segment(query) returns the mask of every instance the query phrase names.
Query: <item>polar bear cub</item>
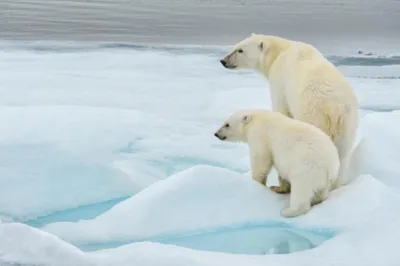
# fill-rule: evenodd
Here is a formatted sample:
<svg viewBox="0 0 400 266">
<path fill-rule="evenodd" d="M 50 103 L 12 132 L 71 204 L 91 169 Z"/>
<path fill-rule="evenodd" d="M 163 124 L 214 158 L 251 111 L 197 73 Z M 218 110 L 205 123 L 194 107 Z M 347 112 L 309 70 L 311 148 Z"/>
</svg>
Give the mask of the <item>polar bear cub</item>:
<svg viewBox="0 0 400 266">
<path fill-rule="evenodd" d="M 319 128 L 331 138 L 337 148 L 341 162 L 338 186 L 347 184 L 351 181 L 347 170 L 352 155 L 351 151 L 355 142 L 359 121 L 359 104 L 355 93 L 348 79 L 312 45 L 275 36 L 258 34 L 253 34 L 233 46 L 230 52 L 220 60 L 222 65 L 228 69 L 253 69 L 265 77 L 269 83 L 273 111 L 277 111 L 289 117 L 309 123 Z M 281 188 L 276 192 L 287 193 L 287 189 Z M 280 186 L 284 185 L 280 179 Z"/>
<path fill-rule="evenodd" d="M 292 217 L 307 213 L 313 205 L 320 203 L 326 199 L 333 183 L 336 182 L 340 165 L 337 149 L 329 137 L 321 130 L 310 124 L 290 118 L 278 112 L 266 110 L 241 110 L 234 113 L 221 127 L 214 135 L 221 140 L 235 142 L 245 142 L 249 145 L 252 179 L 266 186 L 266 180 L 272 166 L 276 168 L 280 177 L 291 185 L 290 204 L 281 211 L 281 215 L 285 217 Z"/>
</svg>

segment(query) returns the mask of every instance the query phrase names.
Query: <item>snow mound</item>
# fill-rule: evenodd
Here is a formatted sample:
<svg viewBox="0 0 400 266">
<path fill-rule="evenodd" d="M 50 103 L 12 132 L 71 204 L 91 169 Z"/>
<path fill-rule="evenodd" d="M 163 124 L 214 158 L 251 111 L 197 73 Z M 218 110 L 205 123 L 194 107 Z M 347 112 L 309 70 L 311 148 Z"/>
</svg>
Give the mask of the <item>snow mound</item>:
<svg viewBox="0 0 400 266">
<path fill-rule="evenodd" d="M 11 263 L 17 263 L 33 265 L 95 265 L 88 263 L 88 258 L 85 258 L 86 254 L 75 247 L 63 241 L 57 237 L 48 233 L 39 230 L 20 223 L 0 223 L 0 263 L 6 262 Z"/>
<path fill-rule="evenodd" d="M 92 220 L 82 221 L 75 223 L 55 223 L 44 227 L 45 232 L 15 223 L 0 223 L 0 259 L 14 262 L 41 263 L 47 265 L 132 265 L 154 266 L 161 265 L 273 265 L 331 265 L 336 262 L 342 265 L 390 265 L 400 258 L 396 247 L 400 234 L 397 228 L 400 221 L 399 211 L 400 201 L 399 195 L 371 176 L 361 176 L 349 185 L 332 192 L 328 200 L 316 206 L 306 215 L 291 219 L 280 218 L 279 211 L 288 196 L 274 194 L 248 177 L 222 168 L 207 166 L 196 166 L 155 184 Z M 285 255 L 247 255 L 202 251 L 150 242 L 146 238 L 163 235 L 184 234 L 190 231 L 205 232 L 206 230 L 269 222 L 281 223 L 294 228 L 307 228 L 318 231 L 322 228 L 329 228 L 336 231 L 336 235 L 315 248 Z M 111 249 L 101 250 L 94 252 L 84 252 L 64 242 L 51 234 L 59 236 L 69 242 L 76 243 L 102 242 L 119 240 L 142 241 Z M 383 257 L 375 254 L 385 254 Z"/>
<path fill-rule="evenodd" d="M 380 182 L 369 176 L 362 176 L 349 186 L 333 192 L 327 201 L 314 207 L 307 215 L 291 219 L 285 219 L 280 216 L 280 210 L 288 199 L 288 195 L 277 195 L 254 181 L 249 177 L 226 169 L 209 166 L 196 166 L 157 183 L 115 206 L 106 212 L 91 220 L 82 220 L 78 222 L 58 222 L 44 226 L 43 230 L 59 236 L 65 240 L 76 245 L 115 242 L 145 241 L 157 237 L 170 237 L 180 235 L 219 230 L 224 228 L 228 228 L 266 223 L 278 223 L 312 229 L 327 229 L 338 230 L 355 227 L 361 222 L 366 220 L 372 211 L 380 207 L 388 196 L 387 188 Z M 364 203 L 368 198 L 368 204 Z"/>
</svg>

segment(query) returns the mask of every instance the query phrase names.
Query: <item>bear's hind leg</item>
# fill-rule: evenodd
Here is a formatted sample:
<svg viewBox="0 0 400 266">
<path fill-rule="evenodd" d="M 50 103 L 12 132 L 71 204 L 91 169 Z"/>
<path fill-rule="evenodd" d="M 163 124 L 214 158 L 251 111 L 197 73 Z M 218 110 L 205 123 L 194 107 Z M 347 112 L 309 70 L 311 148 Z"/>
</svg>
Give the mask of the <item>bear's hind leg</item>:
<svg viewBox="0 0 400 266">
<path fill-rule="evenodd" d="M 290 188 L 290 183 L 285 180 L 280 176 L 278 176 L 279 184 L 279 186 L 271 186 L 270 189 L 279 194 L 285 194 L 290 193 L 291 187 Z"/>
<path fill-rule="evenodd" d="M 318 191 L 316 191 L 311 202 L 312 207 L 313 206 L 321 203 L 327 199 L 328 198 L 329 188 L 329 187 L 322 189 Z"/>
<path fill-rule="evenodd" d="M 314 195 L 312 188 L 309 187 L 308 183 L 303 180 L 295 180 L 291 182 L 291 189 L 290 202 L 289 207 L 282 209 L 281 214 L 284 217 L 293 217 L 301 215 L 307 213 L 311 208 L 311 202 Z"/>
</svg>

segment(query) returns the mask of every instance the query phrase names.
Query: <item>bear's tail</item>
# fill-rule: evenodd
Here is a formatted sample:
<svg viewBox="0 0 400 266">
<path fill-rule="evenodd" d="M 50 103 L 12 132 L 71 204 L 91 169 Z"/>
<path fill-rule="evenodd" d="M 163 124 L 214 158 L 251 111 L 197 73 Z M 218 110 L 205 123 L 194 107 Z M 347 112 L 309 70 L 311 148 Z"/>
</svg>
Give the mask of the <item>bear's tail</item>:
<svg viewBox="0 0 400 266">
<path fill-rule="evenodd" d="M 341 164 L 338 178 L 336 184 L 333 185 L 332 190 L 349 184 L 361 175 L 361 171 L 363 159 L 363 155 L 365 154 L 365 150 L 364 146 L 365 141 L 363 137 L 353 150 L 347 157 L 342 159 L 339 164 Z"/>
</svg>

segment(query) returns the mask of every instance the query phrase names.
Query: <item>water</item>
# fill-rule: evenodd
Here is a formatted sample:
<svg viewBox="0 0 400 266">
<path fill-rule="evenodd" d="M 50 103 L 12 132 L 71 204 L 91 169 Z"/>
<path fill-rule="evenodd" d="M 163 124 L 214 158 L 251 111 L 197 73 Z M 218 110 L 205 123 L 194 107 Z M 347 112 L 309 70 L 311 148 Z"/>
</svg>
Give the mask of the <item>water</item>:
<svg viewBox="0 0 400 266">
<path fill-rule="evenodd" d="M 180 237 L 173 239 L 163 239 L 154 242 L 166 244 L 170 244 L 200 250 L 230 253 L 237 254 L 262 255 L 269 254 L 286 254 L 314 248 L 330 238 L 330 235 L 324 235 L 292 228 L 287 228 L 280 226 L 258 226 L 260 227 L 241 228 L 234 230 L 213 232 L 187 237 Z"/>
<path fill-rule="evenodd" d="M 270 223 L 229 228 L 217 228 L 213 230 L 187 233 L 184 235 L 180 235 L 143 239 L 140 241 L 133 241 L 133 243 L 144 242 L 150 241 L 151 242 L 180 246 L 197 250 L 220 252 L 236 254 L 261 255 L 270 254 L 287 254 L 314 248 L 334 236 L 334 232 L 330 230 L 307 230 L 286 225 L 282 223 Z M 79 247 L 86 251 L 114 248 L 122 245 L 131 243 L 115 242 L 117 243 L 95 244 L 83 245 Z"/>
<path fill-rule="evenodd" d="M 26 40 L 51 40 L 80 41 L 84 40 L 113 42 L 195 44 L 231 44 L 248 35 L 252 32 L 278 35 L 324 45 L 336 49 L 345 47 L 354 51 L 359 48 L 369 49 L 380 48 L 387 52 L 388 45 L 396 52 L 399 39 L 398 15 L 400 11 L 400 3 L 395 0 L 372 1 L 354 0 L 341 1 L 327 0 L 309 0 L 305 1 L 285 0 L 254 1 L 232 0 L 217 1 L 205 0 L 175 0 L 171 1 L 149 0 L 144 1 L 108 0 L 83 1 L 77 0 L 61 1 L 39 0 L 0 1 L 0 38 L 11 40 L 21 39 Z"/>
<path fill-rule="evenodd" d="M 110 200 L 109 201 L 101 202 L 89 205 L 81 206 L 76 208 L 59 211 L 54 212 L 50 214 L 30 220 L 25 221 L 25 223 L 31 226 L 36 227 L 41 227 L 47 224 L 60 221 L 68 221 L 75 222 L 81 219 L 92 219 L 105 212 L 113 206 L 128 198 L 124 197 Z"/>
</svg>

